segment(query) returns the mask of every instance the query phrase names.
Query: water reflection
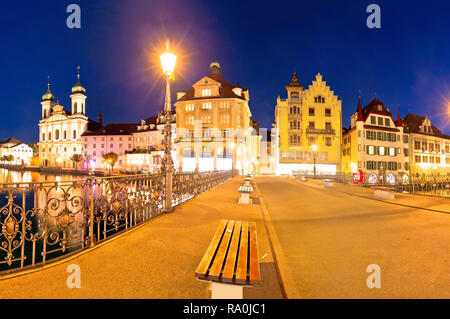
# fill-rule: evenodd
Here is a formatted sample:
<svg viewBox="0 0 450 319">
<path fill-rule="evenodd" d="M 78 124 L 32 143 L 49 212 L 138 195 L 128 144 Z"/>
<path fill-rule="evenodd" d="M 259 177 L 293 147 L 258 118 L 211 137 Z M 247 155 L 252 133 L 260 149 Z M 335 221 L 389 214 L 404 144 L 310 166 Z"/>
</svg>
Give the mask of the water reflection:
<svg viewBox="0 0 450 319">
<path fill-rule="evenodd" d="M 29 171 L 17 171 L 0 168 L 0 183 L 21 183 L 44 182 L 62 181 L 61 180 L 67 181 L 74 180 L 78 180 L 86 178 L 85 176 L 75 176 L 64 174 L 43 174 L 39 172 Z"/>
</svg>

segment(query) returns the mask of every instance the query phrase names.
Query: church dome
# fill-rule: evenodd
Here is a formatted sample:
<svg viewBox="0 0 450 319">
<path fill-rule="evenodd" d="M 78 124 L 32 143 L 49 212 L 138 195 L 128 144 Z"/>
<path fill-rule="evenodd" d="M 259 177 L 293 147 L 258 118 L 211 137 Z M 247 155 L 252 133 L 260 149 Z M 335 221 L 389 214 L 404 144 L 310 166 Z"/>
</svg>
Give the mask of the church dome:
<svg viewBox="0 0 450 319">
<path fill-rule="evenodd" d="M 210 71 L 211 75 L 215 75 L 219 74 L 220 76 L 221 72 L 221 67 L 219 63 L 217 62 L 212 62 L 209 67 L 210 67 Z"/>
<path fill-rule="evenodd" d="M 79 79 L 78 80 L 74 86 L 72 88 L 72 93 L 80 93 L 85 94 L 86 92 L 86 90 L 80 82 Z"/>
<path fill-rule="evenodd" d="M 46 91 L 42 97 L 42 100 L 45 101 L 54 101 L 55 97 L 54 96 L 51 92 L 49 88 L 48 89 L 47 91 Z"/>
<path fill-rule="evenodd" d="M 77 67 L 78 72 L 77 77 L 77 81 L 73 87 L 72 88 L 72 92 L 73 94 L 78 93 L 84 94 L 86 93 L 86 89 L 83 86 L 80 81 L 80 66 Z"/>
</svg>

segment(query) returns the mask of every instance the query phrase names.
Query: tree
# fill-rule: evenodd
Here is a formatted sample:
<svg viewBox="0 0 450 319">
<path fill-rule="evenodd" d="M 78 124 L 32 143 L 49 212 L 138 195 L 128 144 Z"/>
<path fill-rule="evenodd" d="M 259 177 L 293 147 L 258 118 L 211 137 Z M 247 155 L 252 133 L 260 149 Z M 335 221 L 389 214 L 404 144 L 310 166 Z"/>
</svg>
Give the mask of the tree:
<svg viewBox="0 0 450 319">
<path fill-rule="evenodd" d="M 74 154 L 73 156 L 72 154 L 71 160 L 76 163 L 76 169 L 78 169 L 79 162 L 80 163 L 83 159 L 83 158 L 81 154 Z"/>
<path fill-rule="evenodd" d="M 108 153 L 103 156 L 104 162 L 110 165 L 112 170 L 114 169 L 114 166 L 118 159 L 118 154 L 114 153 L 115 152 L 112 152 Z"/>
</svg>

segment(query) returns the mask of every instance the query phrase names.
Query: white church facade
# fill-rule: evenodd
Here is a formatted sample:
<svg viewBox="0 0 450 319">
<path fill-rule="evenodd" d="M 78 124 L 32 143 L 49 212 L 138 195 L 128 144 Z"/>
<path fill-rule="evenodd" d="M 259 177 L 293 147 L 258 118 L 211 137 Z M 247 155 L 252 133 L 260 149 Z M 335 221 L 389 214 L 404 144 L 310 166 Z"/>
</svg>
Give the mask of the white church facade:
<svg viewBox="0 0 450 319">
<path fill-rule="evenodd" d="M 82 144 L 81 135 L 87 131 L 94 131 L 100 129 L 102 125 L 100 115 L 99 118 L 99 123 L 89 119 L 86 115 L 86 89 L 81 85 L 79 73 L 77 83 L 72 87 L 70 98 L 71 98 L 71 111 L 66 111 L 62 105 L 55 101 L 55 97 L 50 90 L 50 84 L 48 84 L 48 89 L 42 97 L 42 118 L 39 123 L 39 141 L 38 145 L 39 151 L 39 161 L 41 166 L 49 167 L 76 168 L 76 164 L 71 159 L 74 154 L 82 154 Z"/>
</svg>

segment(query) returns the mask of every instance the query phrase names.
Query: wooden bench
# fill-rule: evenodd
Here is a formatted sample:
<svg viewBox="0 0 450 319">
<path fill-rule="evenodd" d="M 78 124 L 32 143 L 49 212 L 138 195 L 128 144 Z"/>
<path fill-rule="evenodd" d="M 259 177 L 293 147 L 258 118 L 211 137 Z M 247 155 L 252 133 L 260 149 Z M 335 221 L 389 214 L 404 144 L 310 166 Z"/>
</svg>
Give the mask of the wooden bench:
<svg viewBox="0 0 450 319">
<path fill-rule="evenodd" d="M 376 186 L 371 188 L 375 189 L 374 190 L 374 196 L 378 198 L 391 200 L 394 199 L 395 199 L 395 192 L 394 188 L 386 187 Z"/>
<path fill-rule="evenodd" d="M 250 198 L 250 195 L 253 191 L 253 187 L 251 186 L 247 186 L 243 185 L 245 186 L 240 186 L 238 190 L 241 195 L 238 202 L 240 204 L 251 204 L 252 202 Z"/>
<path fill-rule="evenodd" d="M 260 281 L 260 272 L 256 228 L 256 224 L 253 222 L 226 220 L 222 220 L 208 248 L 194 275 L 200 280 L 210 281 L 212 285 L 212 299 L 243 299 L 243 287 L 254 285 Z"/>
</svg>

